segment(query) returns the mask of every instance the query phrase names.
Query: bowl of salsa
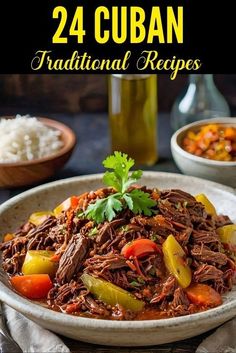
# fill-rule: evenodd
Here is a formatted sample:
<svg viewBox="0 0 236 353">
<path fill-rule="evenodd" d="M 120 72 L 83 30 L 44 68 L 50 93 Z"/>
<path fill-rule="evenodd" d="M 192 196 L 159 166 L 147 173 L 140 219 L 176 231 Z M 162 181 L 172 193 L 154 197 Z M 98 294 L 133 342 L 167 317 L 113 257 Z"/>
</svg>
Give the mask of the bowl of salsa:
<svg viewBox="0 0 236 353">
<path fill-rule="evenodd" d="M 218 182 L 231 186 L 236 187 L 236 118 L 217 118 L 215 119 L 201 120 L 185 126 L 175 132 L 171 139 L 171 149 L 173 158 L 179 169 L 185 174 L 199 177 Z"/>
</svg>

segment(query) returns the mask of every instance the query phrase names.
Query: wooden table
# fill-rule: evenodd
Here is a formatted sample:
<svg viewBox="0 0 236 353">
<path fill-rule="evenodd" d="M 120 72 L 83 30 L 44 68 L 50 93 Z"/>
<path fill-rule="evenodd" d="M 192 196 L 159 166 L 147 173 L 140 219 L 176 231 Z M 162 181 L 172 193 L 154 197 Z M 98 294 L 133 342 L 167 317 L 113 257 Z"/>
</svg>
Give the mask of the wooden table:
<svg viewBox="0 0 236 353">
<path fill-rule="evenodd" d="M 50 181 L 75 176 L 103 172 L 101 163 L 105 156 L 110 153 L 109 139 L 108 120 L 107 115 L 103 114 L 88 114 L 68 116 L 69 115 L 51 115 L 49 116 L 65 123 L 71 127 L 76 133 L 78 140 L 77 147 L 72 157 L 63 170 L 59 171 Z M 76 341 L 67 338 L 63 338 L 68 347 L 75 353 L 89 353 L 91 352 L 104 353 L 186 353 L 195 352 L 196 348 L 199 344 L 209 333 L 186 340 L 160 346 L 142 347 L 130 347 L 126 348 L 99 346 Z M 170 141 L 171 131 L 169 123 L 169 116 L 166 114 L 159 114 L 158 134 L 159 138 L 159 145 L 158 149 L 159 155 L 159 160 L 157 164 L 150 168 L 142 168 L 148 170 L 171 172 L 179 172 L 172 159 L 169 145 Z M 28 189 L 29 188 L 23 188 L 14 190 L 4 189 L 0 189 L 0 203 Z"/>
</svg>

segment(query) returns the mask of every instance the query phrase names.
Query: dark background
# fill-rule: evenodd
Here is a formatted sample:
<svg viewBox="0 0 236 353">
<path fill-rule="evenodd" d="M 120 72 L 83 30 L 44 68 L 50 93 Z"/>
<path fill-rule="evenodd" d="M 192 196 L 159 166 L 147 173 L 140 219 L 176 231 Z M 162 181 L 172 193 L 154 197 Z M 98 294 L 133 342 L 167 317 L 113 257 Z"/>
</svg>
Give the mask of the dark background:
<svg viewBox="0 0 236 353">
<path fill-rule="evenodd" d="M 30 114 L 41 115 L 49 113 L 57 113 L 70 114 L 107 112 L 107 83 L 108 75 L 27 75 L 14 74 L 10 75 L 0 75 L 0 114 Z M 173 103 L 176 98 L 184 88 L 188 80 L 188 75 L 180 75 L 173 81 L 170 80 L 169 75 L 158 75 L 158 112 L 170 112 Z M 225 97 L 230 106 L 232 115 L 236 114 L 236 74 L 221 75 L 214 75 L 215 82 L 218 88 Z"/>
</svg>

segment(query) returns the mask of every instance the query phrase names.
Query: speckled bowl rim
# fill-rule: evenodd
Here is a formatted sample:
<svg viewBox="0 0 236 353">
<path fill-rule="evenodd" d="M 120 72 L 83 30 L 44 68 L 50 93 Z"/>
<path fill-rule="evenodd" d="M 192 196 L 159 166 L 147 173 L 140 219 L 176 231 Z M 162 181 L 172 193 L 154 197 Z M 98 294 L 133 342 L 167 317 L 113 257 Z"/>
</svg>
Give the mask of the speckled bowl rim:
<svg viewBox="0 0 236 353">
<path fill-rule="evenodd" d="M 70 139 L 65 141 L 67 142 L 57 151 L 45 157 L 34 159 L 30 161 L 13 162 L 7 163 L 0 163 L 0 168 L 2 168 L 28 166 L 44 163 L 58 158 L 69 152 L 69 151 L 75 147 L 77 139 L 75 134 L 72 129 L 63 123 L 54 119 L 52 119 L 45 117 L 38 116 L 37 119 L 42 122 L 49 127 L 60 131 L 61 133 L 66 135 L 67 137 L 70 136 Z M 15 117 L 13 116 L 0 116 L 0 120 L 2 118 L 11 119 Z"/>
<path fill-rule="evenodd" d="M 228 303 L 225 303 L 218 307 L 202 312 L 174 318 L 154 320 L 130 321 L 115 321 L 100 319 L 96 319 L 79 317 L 52 311 L 52 310 L 36 304 L 22 297 L 5 285 L 0 280 L 0 299 L 15 309 L 18 310 L 27 316 L 27 312 L 32 317 L 34 317 L 39 320 L 41 318 L 49 323 L 58 324 L 73 327 L 81 327 L 93 329 L 99 328 L 99 329 L 119 331 L 124 331 L 128 329 L 132 331 L 153 329 L 158 327 L 159 328 L 183 326 L 187 326 L 190 324 L 199 325 L 204 319 L 213 320 L 217 316 L 222 316 L 230 311 L 236 312 L 236 299 Z M 34 188 L 24 192 L 12 198 L 4 203 L 0 206 L 0 214 L 10 208 L 17 202 L 31 196 L 32 194 L 58 186 L 84 180 L 89 181 L 100 181 L 103 174 L 94 174 L 90 175 L 75 177 L 52 182 Z M 187 180 L 190 179 L 197 182 L 201 181 L 213 187 L 236 195 L 236 193 L 233 188 L 199 178 L 187 176 L 175 173 L 155 172 L 144 172 L 144 176 L 154 178 L 154 177 L 167 178 L 170 176 Z"/>
<path fill-rule="evenodd" d="M 212 166 L 229 167 L 236 167 L 236 161 L 218 161 L 212 160 L 197 156 L 185 151 L 177 142 L 180 135 L 181 135 L 188 132 L 187 131 L 194 127 L 206 125 L 210 123 L 214 123 L 223 125 L 225 124 L 230 125 L 228 124 L 236 125 L 236 117 L 231 117 L 233 118 L 228 117 L 230 118 L 215 118 L 203 120 L 199 120 L 199 121 L 188 124 L 179 129 L 172 135 L 170 145 L 171 143 L 171 148 L 181 155 L 183 157 L 193 161 L 199 164 L 203 164 Z"/>
</svg>

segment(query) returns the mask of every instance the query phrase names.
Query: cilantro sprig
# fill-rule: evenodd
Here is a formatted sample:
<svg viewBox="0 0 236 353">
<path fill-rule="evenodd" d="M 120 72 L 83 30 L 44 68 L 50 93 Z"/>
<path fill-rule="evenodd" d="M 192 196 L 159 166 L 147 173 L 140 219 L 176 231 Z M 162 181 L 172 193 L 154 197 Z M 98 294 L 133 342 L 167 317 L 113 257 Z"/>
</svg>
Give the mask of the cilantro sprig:
<svg viewBox="0 0 236 353">
<path fill-rule="evenodd" d="M 139 180 L 142 175 L 142 170 L 137 170 L 130 173 L 130 169 L 134 166 L 134 159 L 129 158 L 127 154 L 115 151 L 113 155 L 107 157 L 103 162 L 104 167 L 111 171 L 106 171 L 103 177 L 103 183 L 107 186 L 112 187 L 116 192 L 103 199 L 99 199 L 94 203 L 90 204 L 84 214 L 84 216 L 98 223 L 102 223 L 106 220 L 110 221 L 115 218 L 118 212 L 128 208 L 135 214 L 142 214 L 150 216 L 155 212 L 152 208 L 157 204 L 154 200 L 150 198 L 150 194 L 138 189 L 134 189 L 128 192 L 129 187 Z"/>
</svg>

